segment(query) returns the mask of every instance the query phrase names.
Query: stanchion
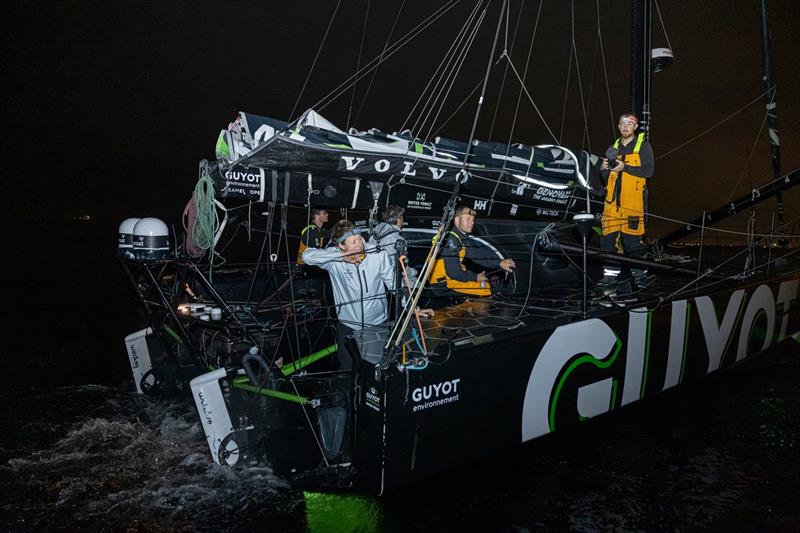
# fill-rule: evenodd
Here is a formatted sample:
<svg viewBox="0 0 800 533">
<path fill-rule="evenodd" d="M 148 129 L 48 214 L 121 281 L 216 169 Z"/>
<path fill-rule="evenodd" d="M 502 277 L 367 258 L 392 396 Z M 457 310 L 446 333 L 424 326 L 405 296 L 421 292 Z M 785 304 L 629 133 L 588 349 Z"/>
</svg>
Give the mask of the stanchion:
<svg viewBox="0 0 800 533">
<path fill-rule="evenodd" d="M 583 290 L 582 313 L 583 318 L 587 318 L 588 298 L 588 281 L 587 258 L 587 246 L 588 236 L 594 223 L 594 215 L 585 212 L 574 215 L 573 220 L 576 224 L 582 239 L 582 261 L 583 283 Z"/>
</svg>

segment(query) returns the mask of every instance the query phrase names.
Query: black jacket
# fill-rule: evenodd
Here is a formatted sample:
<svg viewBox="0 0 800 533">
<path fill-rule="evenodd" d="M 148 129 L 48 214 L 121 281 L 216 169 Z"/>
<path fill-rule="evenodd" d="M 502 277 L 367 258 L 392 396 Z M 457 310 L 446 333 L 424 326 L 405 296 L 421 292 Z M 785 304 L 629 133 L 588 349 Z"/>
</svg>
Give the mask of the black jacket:
<svg viewBox="0 0 800 533">
<path fill-rule="evenodd" d="M 446 272 L 448 277 L 455 280 L 464 282 L 469 281 L 477 281 L 477 273 L 469 269 L 470 262 L 485 270 L 497 270 L 500 266 L 500 260 L 489 248 L 477 245 L 474 240 L 454 226 L 445 239 L 440 254 L 444 262 Z M 465 263 L 466 271 L 462 271 L 459 252 L 463 244 L 465 251 Z"/>
</svg>

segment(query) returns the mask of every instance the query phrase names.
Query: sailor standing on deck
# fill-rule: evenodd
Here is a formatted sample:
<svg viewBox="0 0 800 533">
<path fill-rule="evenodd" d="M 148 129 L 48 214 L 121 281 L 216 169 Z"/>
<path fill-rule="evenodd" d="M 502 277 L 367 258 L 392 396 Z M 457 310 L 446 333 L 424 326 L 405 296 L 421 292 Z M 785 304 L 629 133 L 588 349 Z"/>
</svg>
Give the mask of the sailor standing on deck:
<svg viewBox="0 0 800 533">
<path fill-rule="evenodd" d="M 297 264 L 301 265 L 304 264 L 302 254 L 308 248 L 322 248 L 324 245 L 324 224 L 328 222 L 329 215 L 325 209 L 311 208 L 311 223 L 302 230 L 300 234 L 300 242 L 297 257 Z"/>
<path fill-rule="evenodd" d="M 447 233 L 432 272 L 430 282 L 435 294 L 445 296 L 449 295 L 456 296 L 462 295 L 484 297 L 491 296 L 492 293 L 485 270 L 477 273 L 467 268 L 465 259 L 484 269 L 494 270 L 501 269 L 507 272 L 512 272 L 516 266 L 512 258 L 499 259 L 485 249 L 470 245 L 469 237 L 474 229 L 476 211 L 463 205 L 456 208 L 453 220 L 453 229 Z"/>
<path fill-rule="evenodd" d="M 389 252 L 385 249 L 380 251 L 366 249 L 364 240 L 351 223 L 345 220 L 341 220 L 334 225 L 331 237 L 336 246 L 323 249 L 309 248 L 302 253 L 305 264 L 318 266 L 329 272 L 337 311 L 337 336 L 340 370 L 352 370 L 354 365 L 352 357 L 344 344 L 345 338 L 369 326 L 380 325 L 388 320 L 387 292 L 394 290 L 395 271 Z M 417 310 L 420 315 L 432 316 L 433 310 Z"/>
<path fill-rule="evenodd" d="M 654 156 L 652 148 L 644 133 L 635 134 L 638 124 L 638 117 L 633 113 L 626 113 L 620 116 L 618 127 L 621 135 L 609 148 L 601 166 L 601 171 L 608 176 L 602 223 L 601 248 L 607 253 L 615 254 L 621 246 L 625 254 L 633 257 L 642 258 L 646 256 L 646 248 L 641 240 L 645 232 L 645 219 L 647 207 L 647 181 L 654 175 Z M 618 263 L 610 262 L 604 265 L 604 275 L 599 285 L 610 286 L 615 285 L 622 268 Z M 636 285 L 642 288 L 645 284 L 646 270 L 636 268 L 631 270 Z"/>
<path fill-rule="evenodd" d="M 406 240 L 402 233 L 402 229 L 404 224 L 404 209 L 396 205 L 387 205 L 382 212 L 382 222 L 375 226 L 374 230 L 369 242 L 370 246 L 374 246 L 386 250 L 389 254 L 394 265 L 398 257 L 398 242 L 403 241 L 401 248 L 405 248 Z M 408 267 L 407 271 L 411 285 L 413 286 L 417 277 L 417 273 L 415 269 Z"/>
</svg>

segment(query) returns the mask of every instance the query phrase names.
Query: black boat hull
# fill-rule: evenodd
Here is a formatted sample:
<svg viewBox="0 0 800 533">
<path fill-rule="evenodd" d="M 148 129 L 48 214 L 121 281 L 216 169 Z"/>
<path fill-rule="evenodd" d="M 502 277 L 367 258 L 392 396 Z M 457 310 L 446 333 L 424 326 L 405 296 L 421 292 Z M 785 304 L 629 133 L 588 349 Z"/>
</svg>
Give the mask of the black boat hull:
<svg viewBox="0 0 800 533">
<path fill-rule="evenodd" d="M 374 367 L 362 362 L 362 396 L 359 408 L 359 463 L 365 466 L 367 487 L 380 494 L 482 456 L 499 452 L 559 429 L 566 428 L 738 363 L 800 333 L 800 319 L 797 302 L 798 278 L 794 276 L 676 301 L 657 309 L 640 308 L 570 323 L 539 324 L 535 331 L 525 328 L 470 339 L 453 348 L 446 361 L 422 371 L 376 373 Z M 477 321 L 480 311 L 472 309 Z"/>
</svg>

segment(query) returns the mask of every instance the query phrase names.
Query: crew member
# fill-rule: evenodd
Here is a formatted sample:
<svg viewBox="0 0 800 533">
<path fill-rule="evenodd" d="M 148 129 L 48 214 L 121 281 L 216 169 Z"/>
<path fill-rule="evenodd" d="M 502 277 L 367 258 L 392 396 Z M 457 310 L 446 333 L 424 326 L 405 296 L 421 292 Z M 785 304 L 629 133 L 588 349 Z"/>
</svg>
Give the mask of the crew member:
<svg viewBox="0 0 800 533">
<path fill-rule="evenodd" d="M 299 248 L 297 256 L 297 264 L 304 265 L 303 252 L 308 248 L 322 248 L 324 245 L 324 232 L 323 227 L 328 221 L 329 216 L 327 211 L 323 209 L 311 208 L 311 223 L 301 231 Z"/>
<path fill-rule="evenodd" d="M 388 250 L 366 250 L 364 240 L 351 223 L 345 220 L 340 220 L 334 225 L 331 238 L 337 246 L 323 249 L 309 248 L 302 253 L 305 264 L 317 266 L 329 272 L 332 285 L 337 314 L 337 338 L 340 370 L 353 370 L 353 360 L 344 343 L 346 337 L 369 326 L 380 325 L 388 320 L 387 292 L 394 290 L 395 271 Z M 428 309 L 416 311 L 423 316 L 433 316 L 433 311 Z"/>
<path fill-rule="evenodd" d="M 354 387 L 358 370 L 355 358 L 358 354 L 352 354 L 345 343 L 346 339 L 358 331 L 370 326 L 382 324 L 388 320 L 387 292 L 394 289 L 395 271 L 387 250 L 367 250 L 363 239 L 351 223 L 342 219 L 333 226 L 331 238 L 335 245 L 324 249 L 310 247 L 303 251 L 304 264 L 320 267 L 329 273 L 337 315 L 337 339 L 339 370 L 349 373 L 350 384 L 346 392 L 348 405 L 343 426 L 338 426 L 344 435 L 339 448 L 330 450 L 325 449 L 326 457 L 332 461 L 349 462 L 351 455 L 351 448 L 354 437 L 354 421 L 352 417 Z M 431 309 L 419 313 L 429 317 L 434 313 Z"/>
<path fill-rule="evenodd" d="M 642 258 L 646 257 L 646 248 L 642 241 L 645 232 L 647 203 L 647 181 L 654 175 L 654 158 L 653 151 L 643 132 L 636 134 L 638 126 L 638 117 L 633 113 L 626 113 L 620 116 L 618 127 L 621 136 L 608 148 L 600 170 L 608 176 L 607 187 L 602 222 L 601 248 L 607 253 L 616 254 L 621 248 L 627 256 Z M 604 267 L 604 275 L 600 283 L 606 286 L 615 285 L 622 268 L 618 263 L 609 262 Z M 640 268 L 632 268 L 631 272 L 637 285 L 642 288 L 645 284 L 646 271 Z"/>
<path fill-rule="evenodd" d="M 440 295 L 456 296 L 460 295 L 486 297 L 492 294 L 485 269 L 492 270 L 500 269 L 511 273 L 516 266 L 514 260 L 510 258 L 500 259 L 487 248 L 472 245 L 469 237 L 473 230 L 476 212 L 467 206 L 457 207 L 453 220 L 453 228 L 446 235 L 432 272 L 430 282 L 435 294 Z M 478 272 L 469 269 L 464 260 L 477 265 L 485 270 Z"/>
<path fill-rule="evenodd" d="M 405 249 L 406 240 L 402 233 L 402 229 L 404 224 L 404 209 L 396 205 L 387 205 L 382 212 L 382 222 L 375 226 L 372 237 L 370 239 L 370 245 L 385 249 L 389 255 L 394 265 L 398 255 L 398 242 L 402 241 L 401 249 Z M 416 270 L 409 267 L 407 271 L 411 285 L 415 283 L 417 274 Z"/>
</svg>

